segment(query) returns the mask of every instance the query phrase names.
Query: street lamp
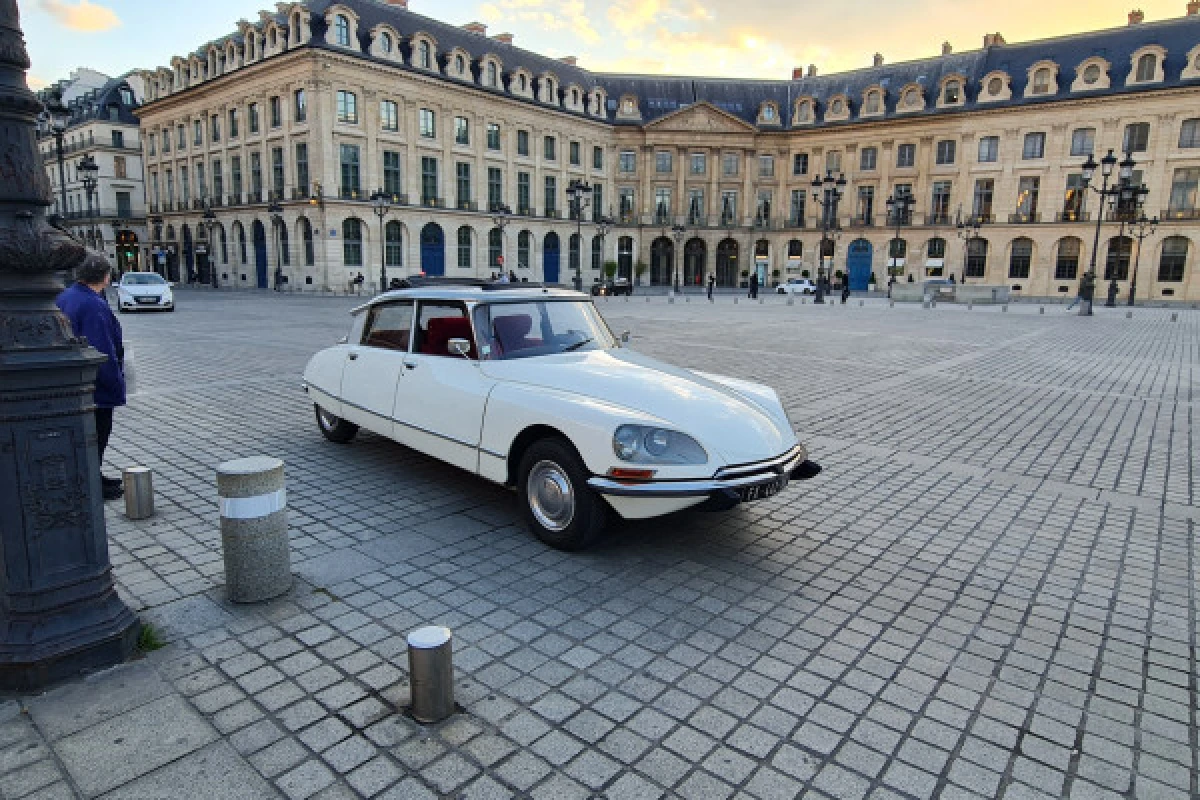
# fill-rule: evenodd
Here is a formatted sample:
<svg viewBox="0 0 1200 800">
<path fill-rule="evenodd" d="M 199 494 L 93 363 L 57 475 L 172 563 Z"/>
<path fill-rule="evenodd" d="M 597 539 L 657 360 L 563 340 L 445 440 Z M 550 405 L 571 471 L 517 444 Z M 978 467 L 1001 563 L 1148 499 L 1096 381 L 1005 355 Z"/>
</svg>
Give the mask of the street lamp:
<svg viewBox="0 0 1200 800">
<path fill-rule="evenodd" d="M 93 193 L 98 183 L 98 176 L 99 168 L 92 155 L 88 154 L 81 158 L 77 164 L 77 172 L 80 176 L 84 186 L 87 203 L 88 227 L 95 241 L 95 228 L 93 216 Z"/>
<path fill-rule="evenodd" d="M 671 228 L 675 244 L 675 251 L 672 266 L 673 271 L 672 282 L 672 295 L 680 291 L 679 273 L 678 266 L 679 261 L 682 256 L 682 243 L 688 229 L 683 224 L 676 224 Z"/>
<path fill-rule="evenodd" d="M 387 291 L 386 268 L 386 243 L 384 233 L 384 220 L 391 210 L 391 195 L 380 189 L 371 195 L 371 202 L 372 208 L 379 221 L 379 233 L 381 252 L 380 281 L 379 289 L 380 293 Z"/>
<path fill-rule="evenodd" d="M 817 175 L 812 182 L 814 200 L 822 209 L 822 236 L 818 253 L 819 259 L 817 287 L 813 303 L 824 304 L 825 246 L 831 226 L 837 227 L 837 208 L 848 183 L 843 173 L 835 179 L 829 169 L 824 177 Z"/>
<path fill-rule="evenodd" d="M 274 291 L 280 291 L 280 279 L 282 275 L 282 268 L 280 248 L 280 236 L 279 229 L 283 222 L 283 208 L 274 197 L 267 207 L 267 211 L 272 220 L 276 254 L 276 266 L 274 274 Z"/>
<path fill-rule="evenodd" d="M 575 267 L 574 288 L 578 291 L 582 291 L 582 274 L 581 269 L 583 253 L 583 242 L 581 232 L 582 219 L 584 210 L 589 204 L 592 191 L 592 186 L 584 181 L 576 179 L 571 181 L 566 190 L 569 200 L 569 206 L 572 214 L 577 223 L 578 256 Z"/>
<path fill-rule="evenodd" d="M 600 267 L 603 274 L 605 252 L 604 247 L 605 238 L 610 229 L 615 225 L 615 220 L 612 214 L 612 209 L 610 205 L 610 211 L 609 215 L 602 215 L 595 220 L 595 225 L 598 236 L 600 240 Z M 602 277 L 607 280 L 607 274 Z"/>
<path fill-rule="evenodd" d="M 216 265 L 214 256 L 215 252 L 216 244 L 214 236 L 214 232 L 217 225 L 216 215 L 210 203 L 203 214 L 203 224 L 207 230 L 208 249 L 206 254 L 206 258 L 210 272 L 211 284 L 214 289 L 218 289 L 218 282 Z"/>
<path fill-rule="evenodd" d="M 1113 193 L 1107 186 L 1118 160 L 1113 154 L 1113 150 L 1109 149 L 1107 155 L 1097 164 L 1091 152 L 1082 167 L 1082 184 L 1085 189 L 1089 188 L 1101 195 L 1100 210 L 1097 216 L 1093 246 L 1090 256 L 1089 271 L 1081 278 L 1079 291 L 1081 299 L 1079 315 L 1088 316 L 1093 315 L 1093 305 L 1096 277 L 1096 264 L 1103 210 L 1104 198 Z M 1099 190 L 1090 184 L 1099 165 L 1103 182 Z M 1122 177 L 1125 172 L 1125 163 L 1122 162 Z M 1132 175 L 1132 165 L 1128 172 Z M 1133 162 L 1128 155 L 1127 161 Z"/>
<path fill-rule="evenodd" d="M 147 221 L 153 230 L 152 248 L 153 258 L 153 264 L 152 271 L 158 272 L 160 262 L 159 259 L 162 254 L 162 244 L 161 240 L 164 221 L 161 216 L 149 216 Z"/>
<path fill-rule="evenodd" d="M 1140 264 L 1140 255 L 1144 239 L 1154 234 L 1159 223 L 1158 216 L 1148 219 L 1142 211 L 1136 219 L 1129 223 L 1129 233 L 1138 240 L 1138 248 L 1132 275 L 1129 295 L 1127 305 L 1132 307 L 1135 302 L 1138 269 Z"/>
<path fill-rule="evenodd" d="M 47 94 L 47 100 L 44 105 L 45 113 L 39 120 L 38 125 L 43 134 L 54 135 L 59 173 L 61 205 L 60 213 L 65 216 L 68 208 L 67 202 L 65 163 L 63 142 L 66 129 L 70 120 L 70 110 L 63 104 L 61 90 L 56 87 L 49 90 Z"/>
<path fill-rule="evenodd" d="M 978 237 L 983 223 L 980 215 L 970 215 L 965 221 L 960 218 L 956 225 L 958 237 L 964 241 L 964 258 L 962 274 L 962 283 L 965 284 L 967 276 L 967 269 L 970 253 L 970 242 Z"/>
<path fill-rule="evenodd" d="M 506 247 L 505 228 L 511 221 L 512 211 L 506 204 L 498 204 L 492 207 L 492 220 L 495 227 L 501 231 L 501 254 L 499 258 L 499 262 L 500 272 L 503 274 L 506 261 Z"/>
<path fill-rule="evenodd" d="M 889 275 L 894 276 L 900 274 L 897 262 L 899 258 L 900 229 L 902 224 L 911 223 L 911 211 L 916 202 L 914 196 L 909 192 L 897 192 L 887 198 L 886 203 L 889 215 L 894 218 L 895 234 L 891 248 L 892 252 L 891 263 L 889 267 Z"/>
</svg>

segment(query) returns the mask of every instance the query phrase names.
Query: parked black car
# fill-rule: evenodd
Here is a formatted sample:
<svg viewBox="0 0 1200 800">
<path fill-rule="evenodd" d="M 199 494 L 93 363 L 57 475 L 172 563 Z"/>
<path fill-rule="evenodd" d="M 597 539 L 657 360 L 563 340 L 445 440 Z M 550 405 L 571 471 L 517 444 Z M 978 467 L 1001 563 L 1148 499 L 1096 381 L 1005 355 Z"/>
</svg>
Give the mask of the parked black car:
<svg viewBox="0 0 1200 800">
<path fill-rule="evenodd" d="M 591 288 L 591 294 L 594 296 L 605 296 L 632 295 L 632 286 L 627 278 L 617 277 L 617 278 L 594 283 Z"/>
</svg>

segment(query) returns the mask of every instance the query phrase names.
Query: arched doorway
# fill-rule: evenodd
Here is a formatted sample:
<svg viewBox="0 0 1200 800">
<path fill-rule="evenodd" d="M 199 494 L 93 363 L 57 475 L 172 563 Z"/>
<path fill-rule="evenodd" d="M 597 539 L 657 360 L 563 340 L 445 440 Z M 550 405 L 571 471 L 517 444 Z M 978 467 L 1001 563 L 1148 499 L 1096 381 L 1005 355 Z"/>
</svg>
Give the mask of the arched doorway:
<svg viewBox="0 0 1200 800">
<path fill-rule="evenodd" d="M 256 272 L 256 282 L 257 288 L 264 289 L 268 288 L 268 276 L 267 245 L 264 226 L 261 221 L 255 219 L 252 225 L 252 238 L 253 242 Z"/>
<path fill-rule="evenodd" d="M 190 227 L 186 224 L 181 226 L 183 264 L 187 283 L 194 283 L 197 279 L 195 257 L 195 250 Z"/>
<path fill-rule="evenodd" d="M 673 242 L 668 237 L 660 236 L 653 241 L 651 247 L 650 286 L 663 286 L 672 284 L 672 269 L 674 261 Z"/>
<path fill-rule="evenodd" d="M 723 287 L 736 287 L 738 283 L 738 245 L 736 241 L 727 237 L 718 244 L 716 256 L 716 285 Z"/>
<path fill-rule="evenodd" d="M 1113 280 L 1122 281 L 1128 280 L 1133 246 L 1133 240 L 1129 237 L 1113 237 L 1109 240 L 1106 258 L 1104 280 L 1109 281 Z"/>
<path fill-rule="evenodd" d="M 755 242 L 754 253 L 754 267 L 757 277 L 759 286 L 764 286 L 768 285 L 768 276 L 770 264 L 770 244 L 768 240 L 764 239 L 760 239 Z"/>
<path fill-rule="evenodd" d="M 195 246 L 196 281 L 201 284 L 210 284 L 212 281 L 213 245 L 208 239 L 206 228 L 202 225 L 197 225 L 197 242 Z"/>
<path fill-rule="evenodd" d="M 549 232 L 544 239 L 543 261 L 544 269 L 544 282 L 554 284 L 559 283 L 560 253 L 560 243 L 559 236 L 553 232 Z"/>
<path fill-rule="evenodd" d="M 868 240 L 859 238 L 851 242 L 847 250 L 847 271 L 850 289 L 854 291 L 866 291 L 869 287 L 869 281 L 872 270 L 872 261 L 873 247 Z"/>
<path fill-rule="evenodd" d="M 442 228 L 437 223 L 429 223 L 422 228 L 420 240 L 421 244 L 421 268 L 426 276 L 443 276 L 445 271 L 445 258 L 444 235 Z"/>
<path fill-rule="evenodd" d="M 168 225 L 166 232 L 166 247 L 160 252 L 159 267 L 159 273 L 165 273 L 164 277 L 169 281 L 179 281 L 178 257 L 178 248 L 176 242 L 176 233 L 173 225 Z"/>
<path fill-rule="evenodd" d="M 633 238 L 628 236 L 623 236 L 618 238 L 618 270 L 617 275 L 632 283 L 633 273 Z"/>
<path fill-rule="evenodd" d="M 706 244 L 701 238 L 693 238 L 686 243 L 684 257 L 684 281 L 686 285 L 703 286 L 706 265 Z"/>
</svg>

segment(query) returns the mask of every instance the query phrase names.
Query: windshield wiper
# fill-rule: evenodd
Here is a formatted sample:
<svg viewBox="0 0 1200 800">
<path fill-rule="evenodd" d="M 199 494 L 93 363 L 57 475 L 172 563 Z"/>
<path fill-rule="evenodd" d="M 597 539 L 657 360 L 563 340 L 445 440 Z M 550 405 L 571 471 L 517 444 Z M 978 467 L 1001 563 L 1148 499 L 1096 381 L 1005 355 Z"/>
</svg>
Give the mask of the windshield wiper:
<svg viewBox="0 0 1200 800">
<path fill-rule="evenodd" d="M 572 352 L 593 341 L 594 341 L 594 337 L 588 337 L 564 348 L 562 352 Z"/>
</svg>

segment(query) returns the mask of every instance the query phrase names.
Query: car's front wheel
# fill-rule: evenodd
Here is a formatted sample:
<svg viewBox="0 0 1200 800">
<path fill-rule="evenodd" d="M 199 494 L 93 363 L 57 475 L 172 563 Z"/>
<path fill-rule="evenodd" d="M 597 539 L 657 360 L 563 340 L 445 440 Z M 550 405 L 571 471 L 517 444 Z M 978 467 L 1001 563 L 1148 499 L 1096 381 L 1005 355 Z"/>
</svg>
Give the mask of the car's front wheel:
<svg viewBox="0 0 1200 800">
<path fill-rule="evenodd" d="M 319 429 L 326 439 L 339 444 L 350 442 L 359 430 L 358 426 L 332 414 L 318 405 L 314 404 L 316 418 Z"/>
<path fill-rule="evenodd" d="M 522 511 L 528 526 L 543 542 L 557 549 L 568 551 L 582 550 L 594 541 L 604 527 L 606 515 L 605 502 L 586 485 L 588 474 L 581 460 L 569 443 L 556 437 L 536 441 L 524 454 L 519 465 L 517 488 Z"/>
</svg>

